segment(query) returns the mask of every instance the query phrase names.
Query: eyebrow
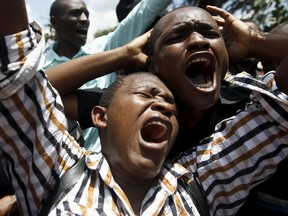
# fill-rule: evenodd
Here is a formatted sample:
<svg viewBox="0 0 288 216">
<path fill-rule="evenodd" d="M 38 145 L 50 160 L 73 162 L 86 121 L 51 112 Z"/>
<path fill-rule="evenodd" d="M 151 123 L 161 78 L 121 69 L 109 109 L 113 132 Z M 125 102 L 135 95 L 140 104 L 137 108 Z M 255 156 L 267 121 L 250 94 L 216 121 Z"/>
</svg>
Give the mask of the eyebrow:
<svg viewBox="0 0 288 216">
<path fill-rule="evenodd" d="M 143 83 L 143 84 L 136 86 L 132 87 L 134 86 L 130 87 L 131 90 L 137 90 L 145 88 L 144 89 L 150 88 L 148 89 L 155 88 L 155 86 L 150 85 L 152 84 L 147 84 Z"/>
<path fill-rule="evenodd" d="M 197 28 L 210 30 L 214 28 L 214 26 L 206 22 L 197 22 Z"/>
<path fill-rule="evenodd" d="M 162 36 L 164 40 L 163 40 L 164 42 L 166 37 L 167 38 L 171 37 L 171 35 L 175 34 L 179 34 L 183 32 L 189 25 L 191 26 L 190 28 L 194 30 L 192 31 L 199 30 L 212 30 L 214 29 L 218 31 L 218 26 L 216 27 L 209 23 L 200 20 L 190 19 L 191 20 L 175 23 L 169 31 L 163 33 L 163 36 Z M 157 33 L 160 34 L 161 34 L 161 32 Z"/>
<path fill-rule="evenodd" d="M 188 26 L 190 26 L 194 29 L 192 30 L 199 29 L 203 29 L 210 30 L 214 28 L 213 25 L 209 24 L 209 23 L 197 20 L 193 20 L 193 19 L 191 20 L 182 22 L 173 27 L 172 28 L 172 33 L 175 32 L 175 33 L 180 32 Z"/>
</svg>

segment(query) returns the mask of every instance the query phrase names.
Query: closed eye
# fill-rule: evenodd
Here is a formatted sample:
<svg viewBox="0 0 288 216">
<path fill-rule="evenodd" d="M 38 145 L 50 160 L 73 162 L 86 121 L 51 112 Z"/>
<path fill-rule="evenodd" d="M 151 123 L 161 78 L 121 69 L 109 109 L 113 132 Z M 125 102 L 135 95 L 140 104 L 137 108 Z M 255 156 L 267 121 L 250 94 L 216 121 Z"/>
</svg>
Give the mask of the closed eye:
<svg viewBox="0 0 288 216">
<path fill-rule="evenodd" d="M 147 98 L 151 98 L 154 97 L 150 94 L 142 92 L 136 92 L 135 94 L 140 96 L 141 97 Z"/>
</svg>

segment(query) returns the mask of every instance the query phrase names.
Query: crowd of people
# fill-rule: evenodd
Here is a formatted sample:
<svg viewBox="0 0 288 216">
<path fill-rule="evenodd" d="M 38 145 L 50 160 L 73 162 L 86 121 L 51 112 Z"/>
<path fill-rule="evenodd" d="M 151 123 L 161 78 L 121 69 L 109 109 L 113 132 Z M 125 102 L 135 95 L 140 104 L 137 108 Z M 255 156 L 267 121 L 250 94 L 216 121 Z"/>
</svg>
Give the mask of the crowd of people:
<svg viewBox="0 0 288 216">
<path fill-rule="evenodd" d="M 89 12 L 85 3 L 81 0 L 57 0 L 51 5 L 50 14 L 50 18 L 51 24 L 55 30 L 57 41 L 48 44 L 44 52 L 46 59 L 43 69 L 44 71 L 55 66 L 73 59 L 83 56 L 112 49 L 123 45 L 147 31 L 147 30 L 155 20 L 167 7 L 171 2 L 171 0 L 144 0 L 137 4 L 133 8 L 119 24 L 115 30 L 107 35 L 95 38 L 92 42 L 86 43 L 88 29 L 89 27 Z M 79 125 L 74 116 L 71 116 L 68 122 L 68 129 L 71 135 L 87 149 L 96 150 L 96 151 L 100 149 L 100 142 L 98 132 L 98 130 L 92 127 L 87 127 L 85 131 Z M 84 83 L 80 88 L 85 89 L 106 88 L 116 79 L 116 71 L 110 73 Z M 69 107 L 73 106 L 67 98 L 67 102 Z"/>
<path fill-rule="evenodd" d="M 24 215 L 43 215 L 43 210 L 51 215 L 241 215 L 245 206 L 254 202 L 245 203 L 250 191 L 270 195 L 267 203 L 275 205 L 269 209 L 274 215 L 287 213 L 286 198 L 261 190 L 261 184 L 268 184 L 269 180 L 279 181 L 278 172 L 285 170 L 288 153 L 288 86 L 288 50 L 282 48 L 288 46 L 287 32 L 263 32 L 238 19 L 226 11 L 215 6 L 207 6 L 206 10 L 190 6 L 177 8 L 159 17 L 160 12 L 165 10 L 170 1 L 141 0 L 130 9 L 114 32 L 86 44 L 86 37 L 89 24 L 89 13 L 85 4 L 80 0 L 57 0 L 52 4 L 50 16 L 58 40 L 47 48 L 39 26 L 35 22 L 29 25 L 24 0 L 1 1 L 0 25 L 1 76 L 0 85 L 0 147 L 5 160 L 4 168 L 16 198 L 17 212 Z M 249 58 L 273 62 L 273 71 L 266 72 L 261 80 L 246 73 L 228 74 L 231 64 Z M 64 190 L 51 207 L 49 201 L 52 193 L 67 173 L 80 163 L 84 158 L 84 169 L 72 187 Z M 71 131 L 67 119 L 72 119 L 84 129 L 84 139 L 78 139 Z M 195 199 L 190 191 L 190 184 L 197 185 L 201 191 L 200 196 Z M 128 75 L 118 76 L 116 71 L 131 68 L 139 70 Z M 3 20 L 7 15 L 13 15 L 9 24 Z M 142 16 L 149 13 L 149 20 Z M 204 205 L 204 213 L 199 206 Z M 7 204 L 7 212 L 12 208 Z M 214 18 L 210 13 L 219 15 Z M 154 29 L 149 31 L 152 23 Z"/>
</svg>

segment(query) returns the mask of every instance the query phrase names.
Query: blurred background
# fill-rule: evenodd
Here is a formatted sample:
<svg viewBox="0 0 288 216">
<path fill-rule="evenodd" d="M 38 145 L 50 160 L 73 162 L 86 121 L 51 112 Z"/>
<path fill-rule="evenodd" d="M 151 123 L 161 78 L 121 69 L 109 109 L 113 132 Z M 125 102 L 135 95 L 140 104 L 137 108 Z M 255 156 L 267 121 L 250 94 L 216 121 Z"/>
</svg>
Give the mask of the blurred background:
<svg viewBox="0 0 288 216">
<path fill-rule="evenodd" d="M 177 0 L 173 0 L 167 9 L 167 11 L 171 10 L 174 8 L 184 5 L 192 5 L 204 8 L 209 4 L 217 6 L 227 10 L 238 18 L 248 20 L 252 20 L 260 25 L 261 30 L 265 31 L 269 31 L 277 25 L 288 20 L 288 0 L 253 0 L 255 1 L 247 0 Z M 118 21 L 116 14 L 116 7 L 120 0 L 84 0 L 90 12 L 90 26 L 88 34 L 88 41 L 94 38 L 108 33 L 116 28 Z M 44 31 L 47 39 L 53 34 L 53 29 L 50 24 L 49 15 L 50 6 L 54 0 L 26 0 L 26 4 L 30 21 L 37 20 L 44 27 Z"/>
</svg>

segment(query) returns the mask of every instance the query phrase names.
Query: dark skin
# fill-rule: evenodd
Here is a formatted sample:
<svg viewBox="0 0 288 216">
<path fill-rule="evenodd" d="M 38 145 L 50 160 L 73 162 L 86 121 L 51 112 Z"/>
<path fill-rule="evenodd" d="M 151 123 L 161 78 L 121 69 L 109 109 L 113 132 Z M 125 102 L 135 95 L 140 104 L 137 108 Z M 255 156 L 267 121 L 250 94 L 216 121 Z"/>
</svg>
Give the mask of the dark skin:
<svg viewBox="0 0 288 216">
<path fill-rule="evenodd" d="M 58 43 L 56 47 L 54 47 L 54 51 L 60 56 L 65 56 L 71 58 L 80 51 L 81 46 L 85 45 L 87 38 L 88 29 L 90 24 L 89 17 L 89 12 L 85 3 L 81 0 L 57 0 L 52 4 L 50 15 L 50 19 L 51 23 L 55 30 Z"/>
<path fill-rule="evenodd" d="M 215 115 L 218 105 L 221 82 L 227 70 L 229 61 L 237 61 L 246 58 L 268 58 L 277 61 L 281 61 L 288 54 L 286 49 L 282 49 L 283 44 L 287 44 L 287 38 L 282 35 L 264 33 L 250 27 L 246 24 L 220 8 L 210 6 L 206 9 L 221 16 L 213 18 L 208 12 L 196 7 L 182 8 L 172 12 L 163 17 L 154 28 L 148 44 L 152 51 L 148 53 L 150 69 L 152 71 L 166 82 L 174 94 L 178 103 L 180 112 L 179 116 L 180 128 L 177 142 L 182 144 L 174 146 L 169 157 L 174 157 L 178 153 L 188 149 L 193 145 L 197 145 L 201 139 L 211 134 L 214 130 L 214 126 L 220 119 Z M 76 70 L 76 64 L 72 65 L 73 61 L 69 62 L 70 66 L 66 64 L 56 70 L 47 71 L 49 79 L 62 96 L 62 80 L 66 80 L 68 84 L 75 83 L 79 86 L 91 79 L 91 76 L 99 77 L 93 68 L 93 58 L 84 61 L 80 60 L 76 63 L 81 65 L 81 73 Z M 65 93 L 74 91 L 76 86 L 65 85 Z M 59 76 L 59 70 L 63 76 L 55 82 L 54 78 Z M 223 26 L 223 31 L 219 31 L 218 25 Z M 144 48 L 145 41 L 139 48 L 140 49 Z M 229 113 L 229 117 L 236 113 Z M 183 25 L 179 25 L 179 23 L 187 23 Z M 279 80 L 284 83 L 285 86 L 285 80 Z M 192 62 L 196 59 L 197 63 Z M 87 74 L 91 75 L 89 78 Z"/>
<path fill-rule="evenodd" d="M 154 42 L 154 48 L 153 53 L 150 57 L 151 61 L 151 70 L 165 81 L 173 91 L 179 104 L 179 113 L 180 131 L 177 143 L 181 143 L 181 149 L 176 146 L 177 150 L 172 151 L 173 158 L 177 152 L 188 149 L 191 145 L 191 140 L 195 140 L 197 144 L 201 137 L 197 138 L 195 134 L 203 136 L 203 131 L 207 132 L 207 123 L 201 124 L 205 118 L 210 119 L 213 112 L 213 107 L 219 98 L 220 90 L 220 86 L 224 75 L 227 70 L 228 60 L 228 55 L 222 35 L 215 20 L 209 14 L 203 10 L 191 7 L 175 11 L 156 25 L 154 29 L 157 38 Z"/>
<path fill-rule="evenodd" d="M 288 85 L 284 82 L 280 80 L 288 80 L 288 74 L 286 71 L 288 67 L 288 57 L 287 57 L 279 64 L 278 62 L 272 62 L 272 64 L 274 63 L 274 68 L 272 69 L 276 70 L 277 68 L 277 73 L 275 77 L 277 84 L 280 89 L 283 89 L 284 92 L 288 92 Z M 284 23 L 283 23 L 276 27 L 271 30 L 270 32 L 278 34 L 282 34 L 288 36 L 288 22 Z"/>
<path fill-rule="evenodd" d="M 271 70 L 276 70 L 279 65 L 282 62 L 276 61 L 272 61 L 269 59 L 261 59 L 261 60 L 263 67 L 265 73 L 270 71 Z M 281 34 L 288 34 L 288 22 L 280 24 L 272 29 L 271 30 L 270 32 L 272 33 Z"/>
<path fill-rule="evenodd" d="M 235 75 L 236 74 L 244 71 L 250 74 L 255 77 L 256 76 L 257 64 L 259 61 L 259 59 L 252 58 L 248 58 L 240 61 L 234 62 L 230 62 L 229 68 L 229 72 Z M 252 21 L 245 21 L 245 20 L 243 21 L 251 27 L 260 31 L 260 26 L 256 23 Z"/>
<path fill-rule="evenodd" d="M 181 143 L 172 153 L 172 158 L 177 153 L 191 147 L 191 139 L 196 146 L 201 139 L 213 132 L 214 128 L 212 124 L 209 130 L 209 125 L 211 121 L 213 122 L 215 106 L 219 98 L 220 88 L 223 77 L 227 71 L 229 60 L 234 61 L 248 57 L 254 57 L 265 56 L 274 59 L 282 60 L 285 55 L 287 55 L 287 51 L 280 50 L 281 44 L 285 39 L 281 36 L 277 42 L 277 35 L 268 35 L 253 29 L 244 23 L 225 11 L 215 7 L 210 6 L 206 9 L 222 16 L 213 19 L 211 15 L 202 9 L 195 7 L 188 7 L 179 9 L 167 15 L 155 26 L 151 35 L 150 48 L 154 47 L 149 54 L 150 70 L 165 81 L 174 94 L 179 105 L 179 118 L 180 131 L 177 143 Z M 220 32 L 218 25 L 224 26 L 224 32 Z M 275 56 L 271 55 L 271 50 L 275 50 Z"/>
<path fill-rule="evenodd" d="M 1 5 L 0 11 L 1 16 L 0 23 L 1 28 L 0 31 L 0 36 L 3 36 L 28 29 L 28 24 L 29 26 L 27 15 L 25 4 L 24 0 L 18 1 L 20 0 L 14 0 L 8 1 L 2 0 L 0 1 Z M 11 14 L 17 14 L 17 16 L 11 16 Z M 9 22 L 7 22 L 7 17 L 9 17 Z"/>
<path fill-rule="evenodd" d="M 146 193 L 157 180 L 165 159 L 171 148 L 174 142 L 178 132 L 178 123 L 176 118 L 177 110 L 173 95 L 167 87 L 155 75 L 139 74 L 133 74 L 132 76 L 126 77 L 124 83 L 113 98 L 111 105 L 107 108 L 96 106 L 92 112 L 92 118 L 95 125 L 100 129 L 102 152 L 109 164 L 116 182 L 119 184 L 127 196 L 136 214 L 140 214 L 141 204 Z"/>
</svg>

